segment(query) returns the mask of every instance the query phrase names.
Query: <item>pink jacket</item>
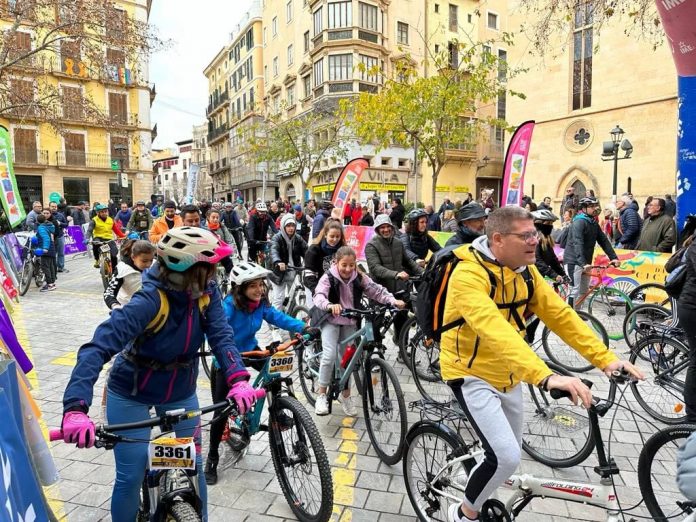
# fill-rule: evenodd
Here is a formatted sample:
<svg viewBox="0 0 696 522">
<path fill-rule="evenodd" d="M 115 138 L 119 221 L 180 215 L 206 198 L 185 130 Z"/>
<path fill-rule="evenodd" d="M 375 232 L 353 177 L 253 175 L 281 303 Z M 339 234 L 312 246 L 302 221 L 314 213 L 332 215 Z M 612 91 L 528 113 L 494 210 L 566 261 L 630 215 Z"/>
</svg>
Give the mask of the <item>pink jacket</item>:
<svg viewBox="0 0 696 522">
<path fill-rule="evenodd" d="M 357 276 L 357 271 L 353 273 L 349 281 L 345 281 L 341 278 L 335 265 L 332 265 L 329 271 L 339 283 L 339 287 L 340 303 L 330 303 L 328 298 L 330 287 L 330 281 L 327 272 L 322 276 L 318 283 L 313 297 L 314 305 L 323 310 L 327 310 L 330 304 L 339 304 L 344 308 L 354 308 L 353 297 L 353 281 Z M 362 274 L 362 285 L 364 294 L 368 297 L 382 304 L 387 304 L 394 305 L 396 299 L 382 286 L 376 283 L 370 278 L 366 274 Z M 350 318 L 339 316 L 330 316 L 328 322 L 337 325 L 352 325 L 357 324 L 355 320 Z"/>
</svg>

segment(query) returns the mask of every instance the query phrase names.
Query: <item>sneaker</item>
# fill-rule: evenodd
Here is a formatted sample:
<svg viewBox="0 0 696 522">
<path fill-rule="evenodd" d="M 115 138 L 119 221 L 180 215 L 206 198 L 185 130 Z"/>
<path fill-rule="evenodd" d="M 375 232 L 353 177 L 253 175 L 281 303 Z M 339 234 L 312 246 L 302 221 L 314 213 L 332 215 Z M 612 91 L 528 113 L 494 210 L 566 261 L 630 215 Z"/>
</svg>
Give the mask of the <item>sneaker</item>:
<svg viewBox="0 0 696 522">
<path fill-rule="evenodd" d="M 470 520 L 472 520 L 465 517 L 461 518 L 459 516 L 458 511 L 460 504 L 456 503 L 449 506 L 448 511 L 448 518 L 449 522 L 464 522 Z M 477 518 L 473 520 L 480 520 Z"/>
<path fill-rule="evenodd" d="M 356 417 L 358 412 L 354 404 L 351 396 L 346 397 L 342 395 L 339 395 L 339 403 L 341 404 L 344 414 L 349 417 Z"/>
<path fill-rule="evenodd" d="M 315 404 L 315 414 L 319 416 L 325 416 L 329 414 L 329 409 L 328 398 L 326 394 L 322 394 L 317 397 Z"/>
<path fill-rule="evenodd" d="M 97 259 L 93 265 L 94 268 L 99 268 L 99 262 Z"/>
<path fill-rule="evenodd" d="M 49 291 L 49 286 L 50 285 L 46 284 L 41 288 L 40 287 L 40 292 L 45 292 Z"/>
<path fill-rule="evenodd" d="M 58 268 L 57 271 L 59 273 L 69 273 L 69 270 L 65 268 Z"/>
<path fill-rule="evenodd" d="M 56 290 L 56 285 L 54 284 L 49 284 L 47 290 L 50 291 Z"/>
</svg>

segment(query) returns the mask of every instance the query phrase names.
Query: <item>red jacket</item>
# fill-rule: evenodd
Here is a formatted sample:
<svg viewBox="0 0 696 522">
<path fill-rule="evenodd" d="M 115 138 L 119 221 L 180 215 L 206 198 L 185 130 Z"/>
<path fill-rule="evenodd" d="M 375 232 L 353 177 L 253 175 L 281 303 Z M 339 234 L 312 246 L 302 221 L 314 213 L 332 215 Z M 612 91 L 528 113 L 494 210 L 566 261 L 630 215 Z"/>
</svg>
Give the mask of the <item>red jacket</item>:
<svg viewBox="0 0 696 522">
<path fill-rule="evenodd" d="M 344 220 L 346 218 L 350 218 L 351 216 L 351 206 L 350 204 L 346 204 L 344 207 L 343 216 Z"/>
<path fill-rule="evenodd" d="M 351 217 L 352 223 L 354 226 L 358 226 L 362 217 L 362 210 L 360 206 L 361 205 L 356 205 L 354 209 L 352 210 Z"/>
</svg>

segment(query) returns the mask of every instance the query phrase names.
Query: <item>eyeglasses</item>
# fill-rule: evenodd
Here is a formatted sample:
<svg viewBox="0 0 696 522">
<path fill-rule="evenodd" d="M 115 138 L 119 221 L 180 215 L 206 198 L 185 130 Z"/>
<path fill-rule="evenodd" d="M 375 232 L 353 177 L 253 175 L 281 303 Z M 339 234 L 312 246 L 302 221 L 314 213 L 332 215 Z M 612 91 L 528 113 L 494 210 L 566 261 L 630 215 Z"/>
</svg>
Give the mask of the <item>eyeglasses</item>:
<svg viewBox="0 0 696 522">
<path fill-rule="evenodd" d="M 533 244 L 538 242 L 538 235 L 536 231 L 531 232 L 519 233 L 505 233 L 501 235 L 513 235 L 521 239 L 528 244 Z"/>
</svg>

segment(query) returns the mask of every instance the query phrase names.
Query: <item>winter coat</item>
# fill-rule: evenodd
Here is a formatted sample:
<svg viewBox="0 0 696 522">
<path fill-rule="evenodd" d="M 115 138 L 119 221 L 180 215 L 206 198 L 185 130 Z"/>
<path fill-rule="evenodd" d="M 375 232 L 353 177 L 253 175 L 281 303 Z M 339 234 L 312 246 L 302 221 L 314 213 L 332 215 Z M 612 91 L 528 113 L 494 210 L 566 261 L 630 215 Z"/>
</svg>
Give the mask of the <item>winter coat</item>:
<svg viewBox="0 0 696 522">
<path fill-rule="evenodd" d="M 582 212 L 574 217 L 569 229 L 564 252 L 564 264 L 569 265 L 584 266 L 592 263 L 594 255 L 594 248 L 598 242 L 610 260 L 618 259 L 616 254 L 610 242 L 606 236 L 602 231 L 598 223 L 592 218 Z"/>
<path fill-rule="evenodd" d="M 622 234 L 618 241 L 621 244 L 622 248 L 629 249 L 635 249 L 641 233 L 642 222 L 637 212 L 631 206 L 626 206 L 620 210 L 620 222 Z"/>
<path fill-rule="evenodd" d="M 407 233 L 402 234 L 399 239 L 403 243 L 407 258 L 416 261 L 419 259 L 424 260 L 427 258 L 428 252 L 436 252 L 442 248 L 433 237 L 426 232 L 425 234 L 414 235 Z"/>
<path fill-rule="evenodd" d="M 120 210 L 119 210 L 114 219 L 120 222 L 122 228 L 127 228 L 128 224 L 129 223 L 133 213 L 132 210 L 128 209 L 124 212 Z"/>
<path fill-rule="evenodd" d="M 579 203 L 580 199 L 578 195 L 574 194 L 569 196 L 565 196 L 561 204 L 561 216 L 567 210 L 571 209 L 575 210 L 579 210 Z"/>
<path fill-rule="evenodd" d="M 340 304 L 343 309 L 350 309 L 354 308 L 353 294 L 353 282 L 358 276 L 357 270 L 355 270 L 348 281 L 344 281 L 339 274 L 337 266 L 333 265 L 328 272 L 338 281 L 339 289 L 339 303 L 331 303 L 329 300 L 329 294 L 331 283 L 328 274 L 324 274 L 319 281 L 314 296 L 313 304 L 321 310 L 328 310 L 329 305 L 334 304 Z M 396 300 L 392 294 L 387 291 L 387 289 L 373 281 L 370 277 L 362 273 L 360 283 L 362 287 L 364 295 L 378 303 L 394 305 Z M 337 325 L 356 325 L 355 319 L 339 316 L 330 315 L 328 319 L 329 323 Z"/>
<path fill-rule="evenodd" d="M 183 226 L 183 221 L 179 215 L 175 215 L 173 221 L 169 221 L 165 216 L 163 216 L 155 220 L 149 232 L 149 241 L 156 245 L 162 237 L 172 228 L 175 228 Z M 168 226 L 173 222 L 173 226 Z"/>
<path fill-rule="evenodd" d="M 330 268 L 335 255 L 335 251 L 328 253 L 323 250 L 321 244 L 311 244 L 308 248 L 305 255 L 304 264 L 305 268 L 304 273 L 304 285 L 314 293 L 319 280 Z"/>
<path fill-rule="evenodd" d="M 477 238 L 483 234 L 476 232 L 465 226 L 459 226 L 456 231 L 455 235 L 448 239 L 445 246 L 448 247 L 456 245 L 468 244 L 473 242 Z"/>
<path fill-rule="evenodd" d="M 289 258 L 289 248 L 285 236 L 282 230 L 274 235 L 271 241 L 271 248 L 270 252 L 273 273 L 268 278 L 276 284 L 280 284 L 284 279 L 292 281 L 295 275 L 295 271 L 289 271 L 281 272 L 278 268 L 278 264 L 283 263 L 298 267 L 302 266 L 303 260 L 308 248 L 306 242 L 296 232 L 292 238 L 292 251 L 293 257 L 291 261 Z"/>
<path fill-rule="evenodd" d="M 677 484 L 682 494 L 691 502 L 696 502 L 696 431 L 689 436 L 689 437 L 684 445 L 678 450 L 677 457 Z"/>
<path fill-rule="evenodd" d="M 403 245 L 399 238 L 393 237 L 388 240 L 383 238 L 380 234 L 375 234 L 370 240 L 365 247 L 365 254 L 368 265 L 368 269 L 375 282 L 384 286 L 389 292 L 394 293 L 395 291 L 404 289 L 405 285 L 401 281 L 396 279 L 396 275 L 401 271 L 405 271 L 410 275 L 419 275 L 424 271 L 413 260 L 408 258 Z"/>
<path fill-rule="evenodd" d="M 235 249 L 236 247 L 235 242 L 231 232 L 225 226 L 220 224 L 220 226 L 216 229 L 212 229 L 208 227 L 205 228 L 214 234 L 221 240 L 228 245 L 232 245 Z"/>
<path fill-rule="evenodd" d="M 543 248 L 541 242 L 538 242 L 536 249 L 536 258 L 535 265 L 541 274 L 542 275 L 549 278 L 554 279 L 559 276 L 566 277 L 566 273 L 553 248 Z"/>
<path fill-rule="evenodd" d="M 446 232 L 451 232 L 455 233 L 458 232 L 459 228 L 457 221 L 455 218 L 450 218 L 450 219 L 442 223 L 441 231 Z"/>
<path fill-rule="evenodd" d="M 404 217 L 405 219 L 405 207 L 399 203 L 398 205 L 394 207 L 389 215 L 392 222 L 396 228 L 398 230 L 402 228 Z"/>
<path fill-rule="evenodd" d="M 274 234 L 278 231 L 274 221 L 269 214 L 262 218 L 258 213 L 253 213 L 250 217 L 249 221 L 246 226 L 247 235 L 250 245 L 254 242 L 267 240 L 268 232 L 270 230 Z"/>
<path fill-rule="evenodd" d="M 234 210 L 236 212 L 238 219 L 241 223 L 242 221 L 247 222 L 249 217 L 248 213 L 244 206 L 242 205 L 237 205 Z"/>
<path fill-rule="evenodd" d="M 639 240 L 636 249 L 641 250 L 667 253 L 671 252 L 673 247 L 676 242 L 676 228 L 675 221 L 670 217 L 663 213 L 658 216 L 653 216 L 649 217 L 644 221 Z"/>
<path fill-rule="evenodd" d="M 131 301 L 132 296 L 142 287 L 142 272 L 133 263 L 131 258 L 119 262 L 116 270 L 103 294 L 104 300 L 108 308 L 111 309 L 116 305 L 124 305 Z"/>
<path fill-rule="evenodd" d="M 665 204 L 664 213 L 668 216 L 673 218 L 676 214 L 676 204 L 673 200 L 669 199 L 665 199 Z"/>
<path fill-rule="evenodd" d="M 352 209 L 351 214 L 351 221 L 352 225 L 357 226 L 358 226 L 362 217 L 362 209 L 360 205 L 357 205 Z"/>
<path fill-rule="evenodd" d="M 62 212 L 57 211 L 53 212 L 51 218 L 55 226 L 56 222 L 59 226 L 59 229 L 56 229 L 56 237 L 63 237 L 64 233 L 68 226 L 68 222 L 65 216 Z"/>
<path fill-rule="evenodd" d="M 132 213 L 126 227 L 128 230 L 132 230 L 138 232 L 144 232 L 150 230 L 153 224 L 153 218 L 150 212 L 146 208 L 142 212 L 135 209 Z"/>
<path fill-rule="evenodd" d="M 231 232 L 235 229 L 241 227 L 241 222 L 240 224 L 239 218 L 235 210 L 225 211 L 221 212 L 220 217 L 220 222 Z"/>
<path fill-rule="evenodd" d="M 374 220 L 373 216 L 369 213 L 368 213 L 361 217 L 359 224 L 361 226 L 367 226 L 371 227 L 374 226 Z"/>
<path fill-rule="evenodd" d="M 198 349 L 206 338 L 222 368 L 228 384 L 248 380 L 249 376 L 236 347 L 233 331 L 226 320 L 218 287 L 214 281 L 210 281 L 203 294 L 197 299 L 188 291 L 175 291 L 159 280 L 159 268 L 155 265 L 143 274 L 143 285 L 140 291 L 136 292 L 127 306 L 112 311 L 110 318 L 98 326 L 91 341 L 83 345 L 78 351 L 77 362 L 63 396 L 64 410 L 77 408 L 87 412 L 93 400 L 93 388 L 104 365 L 114 357 L 107 385 L 109 390 L 147 405 L 168 403 L 182 400 L 195 394 L 199 368 Z M 150 335 L 143 334 L 148 324 L 160 313 L 162 291 L 166 297 L 169 305 L 166 320 L 159 331 Z M 178 367 L 171 369 L 156 369 L 130 361 L 134 352 L 144 361 L 166 365 L 178 363 Z M 130 352 L 130 357 L 121 352 Z"/>
<path fill-rule="evenodd" d="M 24 229 L 28 231 L 36 231 L 37 222 L 37 218 L 41 213 L 37 213 L 32 209 L 27 215 L 25 220 Z"/>
<path fill-rule="evenodd" d="M 302 213 L 301 217 L 297 218 L 297 212 L 294 214 L 297 224 L 297 231 L 296 231 L 305 242 L 308 242 L 311 231 L 311 226 L 309 222 L 306 214 Z"/>
<path fill-rule="evenodd" d="M 89 214 L 86 210 L 82 210 L 76 207 L 70 208 L 70 216 L 73 220 L 73 225 L 80 226 L 86 224 L 89 220 Z"/>
<path fill-rule="evenodd" d="M 316 238 L 320 233 L 323 228 L 326 221 L 329 216 L 330 218 L 330 212 L 321 208 L 316 214 L 313 221 L 312 226 L 312 231 L 311 235 L 312 239 Z"/>
<path fill-rule="evenodd" d="M 42 249 L 43 251 L 42 256 L 56 257 L 55 232 L 56 228 L 52 222 L 47 221 L 41 224 L 38 224 L 36 234 L 37 240 L 38 242 L 36 246 L 37 249 Z"/>
<path fill-rule="evenodd" d="M 679 297 L 679 308 L 688 308 L 692 310 L 696 310 L 696 241 L 694 241 L 686 251 L 686 279 Z"/>
<path fill-rule="evenodd" d="M 441 220 L 438 214 L 433 213 L 428 215 L 428 219 L 427 230 L 430 231 L 441 231 Z"/>
</svg>

